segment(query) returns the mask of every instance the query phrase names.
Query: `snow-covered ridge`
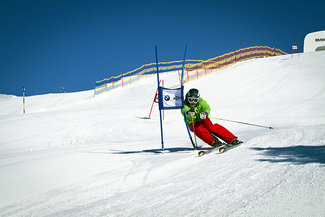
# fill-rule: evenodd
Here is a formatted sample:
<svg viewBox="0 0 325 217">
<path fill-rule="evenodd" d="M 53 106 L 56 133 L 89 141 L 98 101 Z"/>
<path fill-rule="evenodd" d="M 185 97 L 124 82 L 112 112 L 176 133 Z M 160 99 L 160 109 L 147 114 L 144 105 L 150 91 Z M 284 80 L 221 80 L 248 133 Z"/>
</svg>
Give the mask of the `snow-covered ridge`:
<svg viewBox="0 0 325 217">
<path fill-rule="evenodd" d="M 55 94 L 26 97 L 26 114 L 22 115 L 22 97 L 0 95 L 0 216 L 325 216 L 325 166 L 325 52 L 299 54 L 292 59 L 290 55 L 245 61 L 234 65 L 185 84 L 185 91 L 193 87 L 198 88 L 203 98 L 211 105 L 211 116 L 272 126 L 274 130 L 259 128 L 227 122 L 218 122 L 245 141 L 243 145 L 222 155 L 212 154 L 198 159 L 189 141 L 180 111 L 165 111 L 164 134 L 166 151 L 161 152 L 159 118 L 156 104 L 151 119 L 147 119 L 157 86 L 154 76 L 123 88 L 115 89 L 94 98 L 92 90 L 77 93 Z M 162 75 L 166 87 L 176 86 L 179 82 L 176 73 Z M 198 140 L 199 146 L 209 147 Z"/>
</svg>

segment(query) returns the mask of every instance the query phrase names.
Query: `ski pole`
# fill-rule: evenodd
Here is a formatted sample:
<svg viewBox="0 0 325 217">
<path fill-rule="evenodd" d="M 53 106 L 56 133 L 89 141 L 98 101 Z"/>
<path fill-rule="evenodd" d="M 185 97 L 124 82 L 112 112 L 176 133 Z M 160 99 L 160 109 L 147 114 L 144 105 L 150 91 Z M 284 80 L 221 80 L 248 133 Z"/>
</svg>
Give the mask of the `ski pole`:
<svg viewBox="0 0 325 217">
<path fill-rule="evenodd" d="M 195 128 L 194 124 L 193 117 L 191 117 L 193 122 L 192 123 L 194 135 L 195 143 L 196 149 L 197 147 L 197 141 L 195 133 Z"/>
<path fill-rule="evenodd" d="M 209 118 L 225 121 L 232 122 L 242 124 L 253 126 L 265 128 L 271 129 L 275 129 L 273 127 L 260 125 L 249 123 L 237 121 L 224 119 L 220 118 L 212 117 Z"/>
</svg>

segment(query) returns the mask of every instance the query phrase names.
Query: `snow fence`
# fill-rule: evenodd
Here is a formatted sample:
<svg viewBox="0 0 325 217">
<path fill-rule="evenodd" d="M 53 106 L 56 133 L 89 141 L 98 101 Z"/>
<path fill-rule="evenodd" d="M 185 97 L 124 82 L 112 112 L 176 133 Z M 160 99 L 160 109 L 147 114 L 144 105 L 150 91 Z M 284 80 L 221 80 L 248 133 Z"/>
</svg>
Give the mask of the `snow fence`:
<svg viewBox="0 0 325 217">
<path fill-rule="evenodd" d="M 241 49 L 219 56 L 206 60 L 185 60 L 184 83 L 195 79 L 231 65 L 238 62 L 243 61 L 254 58 L 259 58 L 282 55 L 288 54 L 279 49 L 273 48 L 266 46 L 256 46 Z M 99 81 L 95 81 L 94 96 L 116 88 L 125 86 L 133 83 L 156 73 L 156 63 L 150 63 L 128 72 L 117 76 L 113 76 L 109 78 L 105 78 Z M 179 75 L 179 79 L 181 79 L 182 60 L 177 61 L 167 62 L 162 62 L 158 63 L 160 73 L 165 73 L 173 71 L 177 71 Z"/>
</svg>

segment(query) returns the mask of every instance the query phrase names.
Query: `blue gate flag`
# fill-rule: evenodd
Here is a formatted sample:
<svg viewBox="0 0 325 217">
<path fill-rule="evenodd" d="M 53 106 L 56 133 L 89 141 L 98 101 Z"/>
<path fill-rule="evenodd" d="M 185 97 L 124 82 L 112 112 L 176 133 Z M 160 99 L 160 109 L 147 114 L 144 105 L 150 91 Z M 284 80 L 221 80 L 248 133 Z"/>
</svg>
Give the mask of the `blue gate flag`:
<svg viewBox="0 0 325 217">
<path fill-rule="evenodd" d="M 164 149 L 163 131 L 162 120 L 161 110 L 170 109 L 180 109 L 183 111 L 184 119 L 188 134 L 194 149 L 197 149 L 197 146 L 193 141 L 187 122 L 185 117 L 184 98 L 184 92 L 183 94 L 184 89 L 183 80 L 185 64 L 185 60 L 187 51 L 187 43 L 186 45 L 183 62 L 182 71 L 181 82 L 181 86 L 180 88 L 172 89 L 162 87 L 158 84 L 160 83 L 159 76 L 158 58 L 157 51 L 157 44 L 155 47 L 156 60 L 157 74 L 158 94 L 159 108 L 160 121 L 161 137 L 161 141 L 162 149 Z"/>
</svg>

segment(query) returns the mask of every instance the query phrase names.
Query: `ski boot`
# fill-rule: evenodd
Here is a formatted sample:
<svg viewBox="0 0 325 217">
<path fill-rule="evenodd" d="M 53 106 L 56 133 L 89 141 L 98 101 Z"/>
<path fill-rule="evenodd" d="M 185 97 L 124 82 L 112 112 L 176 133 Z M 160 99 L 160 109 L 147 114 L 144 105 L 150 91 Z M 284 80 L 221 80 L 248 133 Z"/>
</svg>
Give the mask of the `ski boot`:
<svg viewBox="0 0 325 217">
<path fill-rule="evenodd" d="M 220 146 L 224 144 L 218 140 L 216 140 L 212 143 L 212 147 L 215 148 L 219 147 Z"/>
<path fill-rule="evenodd" d="M 227 143 L 233 146 L 239 145 L 240 144 L 244 142 L 242 141 L 241 141 L 236 138 L 236 139 L 233 140 L 229 143 Z"/>
<path fill-rule="evenodd" d="M 215 148 L 220 146 L 224 144 L 216 137 L 218 136 L 215 136 L 212 132 L 211 135 L 215 141 L 212 143 L 212 147 Z"/>
</svg>

